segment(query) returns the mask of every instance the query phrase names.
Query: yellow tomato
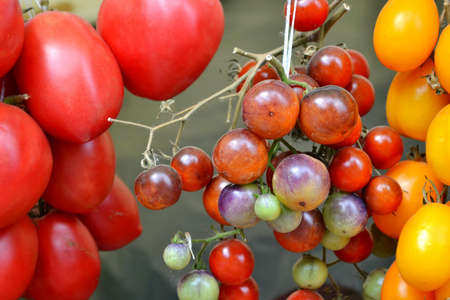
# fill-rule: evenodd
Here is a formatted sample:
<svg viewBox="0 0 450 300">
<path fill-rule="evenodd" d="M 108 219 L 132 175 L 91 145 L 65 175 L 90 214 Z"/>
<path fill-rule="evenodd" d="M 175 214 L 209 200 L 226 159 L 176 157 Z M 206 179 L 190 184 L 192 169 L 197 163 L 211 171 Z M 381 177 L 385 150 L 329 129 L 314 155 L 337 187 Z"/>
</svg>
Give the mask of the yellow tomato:
<svg viewBox="0 0 450 300">
<path fill-rule="evenodd" d="M 450 94 L 444 94 L 440 95 L 436 94 L 435 90 L 431 89 L 425 77 L 423 77 L 431 73 L 434 67 L 434 61 L 429 57 L 424 64 L 414 70 L 407 72 L 398 72 L 391 83 L 388 93 L 386 103 L 386 112 L 387 120 L 390 126 L 395 129 L 403 136 L 421 141 L 425 141 L 427 132 L 429 125 L 436 114 L 445 106 L 450 103 Z"/>
<path fill-rule="evenodd" d="M 431 203 L 425 205 L 416 212 L 408 221 L 405 225 L 400 235 L 396 253 L 396 260 L 399 272 L 406 283 L 417 289 L 424 291 L 432 291 L 444 285 L 450 278 L 450 255 L 448 255 L 450 247 L 450 207 L 440 203 Z"/>
<path fill-rule="evenodd" d="M 434 0 L 389 0 L 382 9 L 379 14 L 375 25 L 373 38 L 374 48 L 378 58 L 384 66 L 394 71 L 403 72 L 412 70 L 420 66 L 431 54 L 436 44 L 439 33 L 439 12 Z"/>
<path fill-rule="evenodd" d="M 442 87 L 448 92 L 450 92 L 450 26 L 447 25 L 441 33 L 438 40 L 436 47 L 434 56 L 436 67 L 436 73 L 440 82 Z"/>
<path fill-rule="evenodd" d="M 445 299 L 450 298 L 450 280 L 447 282 L 442 286 L 435 290 L 435 299 L 439 299 L 441 300 Z"/>
<path fill-rule="evenodd" d="M 450 105 L 447 105 L 438 112 L 430 124 L 427 132 L 426 145 L 426 151 L 427 161 L 434 173 L 440 181 L 447 185 L 450 185 Z"/>
</svg>

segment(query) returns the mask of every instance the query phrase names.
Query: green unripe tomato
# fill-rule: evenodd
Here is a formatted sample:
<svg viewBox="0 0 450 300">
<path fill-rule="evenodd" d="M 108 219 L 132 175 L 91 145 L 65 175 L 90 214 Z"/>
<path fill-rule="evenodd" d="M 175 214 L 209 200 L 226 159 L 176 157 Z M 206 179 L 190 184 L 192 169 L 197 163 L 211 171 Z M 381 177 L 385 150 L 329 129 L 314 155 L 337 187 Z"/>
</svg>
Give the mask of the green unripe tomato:
<svg viewBox="0 0 450 300">
<path fill-rule="evenodd" d="M 376 268 L 378 269 L 374 269 L 372 272 L 371 271 L 365 280 L 362 287 L 362 295 L 364 300 L 380 300 L 381 298 L 381 289 L 385 275 L 386 275 L 387 269 L 385 268 Z"/>
<path fill-rule="evenodd" d="M 177 293 L 179 300 L 217 300 L 219 297 L 220 288 L 218 282 L 213 275 L 209 272 L 205 270 L 192 270 L 181 278 L 178 284 L 177 289 Z"/>
<path fill-rule="evenodd" d="M 308 255 L 305 255 L 295 263 L 292 270 L 292 275 L 295 282 L 300 288 L 309 289 L 317 289 L 321 287 L 325 282 L 328 276 L 328 269 L 326 265 L 323 261 L 316 257 Z"/>
<path fill-rule="evenodd" d="M 264 195 L 259 195 L 255 202 L 254 210 L 255 208 L 255 213 L 261 220 L 268 221 L 272 221 L 279 217 L 281 213 L 281 203 L 275 195 L 271 194 L 262 194 Z"/>
<path fill-rule="evenodd" d="M 191 253 L 188 245 L 179 243 L 170 243 L 165 249 L 163 253 L 163 258 L 166 265 L 171 269 L 176 270 L 180 270 L 184 268 L 189 264 L 191 257 Z"/>
<path fill-rule="evenodd" d="M 325 231 L 324 235 L 322 238 L 321 243 L 324 248 L 334 251 L 343 249 L 350 241 L 351 237 L 341 237 L 336 235 L 330 231 L 326 228 Z"/>
<path fill-rule="evenodd" d="M 272 230 L 282 233 L 286 233 L 291 231 L 297 228 L 301 222 L 302 218 L 302 212 L 298 211 L 295 211 L 288 208 L 282 204 L 281 207 L 281 213 L 276 219 L 272 221 L 268 221 L 267 223 Z"/>
</svg>

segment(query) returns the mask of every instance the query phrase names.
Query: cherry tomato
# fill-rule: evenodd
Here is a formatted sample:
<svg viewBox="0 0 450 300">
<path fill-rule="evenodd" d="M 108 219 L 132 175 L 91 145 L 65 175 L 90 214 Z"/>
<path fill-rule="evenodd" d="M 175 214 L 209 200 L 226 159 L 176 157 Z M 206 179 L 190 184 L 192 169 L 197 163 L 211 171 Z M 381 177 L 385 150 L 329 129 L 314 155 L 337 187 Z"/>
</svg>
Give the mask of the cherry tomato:
<svg viewBox="0 0 450 300">
<path fill-rule="evenodd" d="M 363 199 L 366 204 L 369 208 L 372 213 L 381 214 L 387 214 L 394 213 L 400 205 L 402 200 L 402 189 L 400 185 L 397 181 L 390 177 L 385 175 L 379 175 L 372 177 L 365 187 L 363 189 Z"/>
<path fill-rule="evenodd" d="M 216 52 L 221 41 L 224 29 L 224 14 L 220 0 L 188 0 L 184 1 L 146 0 L 140 0 L 132 4 L 119 0 L 102 1 L 97 19 L 97 30 L 111 49 L 121 68 L 126 88 L 135 95 L 155 100 L 167 100 L 179 94 L 191 85 L 204 71 Z M 118 22 L 118 20 L 129 20 L 126 22 Z"/>
<path fill-rule="evenodd" d="M 370 230 L 366 226 L 361 232 L 351 238 L 349 243 L 343 248 L 339 250 L 334 251 L 334 253 L 338 259 L 347 263 L 358 263 L 363 261 L 369 257 L 372 252 L 373 247 L 374 243 L 373 237 Z"/>
<path fill-rule="evenodd" d="M 375 224 L 383 233 L 392 238 L 398 239 L 403 227 L 407 221 L 417 210 L 423 206 L 423 190 L 427 191 L 429 200 L 438 198 L 429 181 L 433 182 L 440 194 L 444 186 L 434 174 L 430 166 L 424 162 L 410 160 L 406 160 L 400 162 L 386 172 L 385 175 L 389 176 L 398 182 L 401 187 L 403 193 L 402 200 L 400 205 L 394 214 L 380 215 L 372 212 L 372 216 Z"/>
<path fill-rule="evenodd" d="M 358 115 L 358 120 L 355 127 L 354 128 L 350 133 L 343 141 L 333 144 L 328 144 L 327 146 L 334 149 L 339 149 L 344 147 L 351 146 L 355 145 L 360 138 L 361 137 L 362 129 L 362 121 L 360 115 Z"/>
<path fill-rule="evenodd" d="M 276 69 L 269 64 L 267 63 L 263 65 L 256 71 L 256 72 L 249 87 L 250 88 L 260 82 L 266 80 L 271 79 L 276 80 L 280 80 L 279 74 L 278 73 Z M 254 60 L 248 60 L 242 67 L 238 74 L 238 78 L 243 76 L 245 73 L 249 72 L 250 69 L 256 65 L 256 61 Z M 236 91 L 239 92 L 242 88 L 243 84 L 244 86 L 245 81 L 243 82 L 237 86 Z"/>
<path fill-rule="evenodd" d="M 182 277 L 178 283 L 177 288 L 177 295 L 179 300 L 206 299 L 218 299 L 220 290 L 219 284 L 212 274 L 206 270 L 202 270 L 194 269 L 189 272 Z"/>
<path fill-rule="evenodd" d="M 3 253 L 0 257 L 0 279 L 2 283 L 0 286 L 0 298 L 6 300 L 12 300 L 19 299 L 26 289 L 32 278 L 35 271 L 38 254 L 38 238 L 36 229 L 32 221 L 28 216 L 24 216 L 22 219 L 10 225 L 0 228 L 0 253 Z"/>
<path fill-rule="evenodd" d="M 290 79 L 299 82 L 307 83 L 311 88 L 317 88 L 320 86 L 319 85 L 314 79 L 307 75 L 303 73 L 297 73 L 289 76 Z M 294 84 L 290 84 L 291 88 L 293 89 L 296 94 L 299 101 L 301 101 L 303 97 L 305 89 L 304 87 Z M 305 67 L 305 71 L 306 73 L 306 69 Z"/>
<path fill-rule="evenodd" d="M 304 32 L 313 30 L 321 26 L 326 20 L 328 16 L 329 8 L 327 0 L 300 0 L 298 1 L 291 1 L 289 11 L 289 18 L 291 26 L 293 26 L 295 30 Z M 284 8 L 284 14 L 287 18 L 288 3 L 286 1 Z M 295 11 L 295 19 L 294 16 L 294 9 Z"/>
<path fill-rule="evenodd" d="M 259 300 L 259 287 L 256 281 L 251 277 L 243 283 L 239 285 L 235 285 L 221 284 L 219 296 L 219 300 L 233 300 L 237 299 L 244 300 Z"/>
<path fill-rule="evenodd" d="M 350 55 L 353 63 L 354 70 L 353 74 L 356 74 L 369 78 L 370 72 L 370 67 L 366 57 L 362 53 L 357 50 L 353 49 L 347 49 L 347 51 Z"/>
<path fill-rule="evenodd" d="M 0 211 L 0 228 L 13 223 L 25 216 L 42 195 L 50 179 L 53 161 L 51 150 L 49 143 L 43 131 L 33 119 L 26 113 L 17 107 L 3 103 L 0 103 L 0 152 L 0 188 L 1 192 L 0 203 L 2 208 Z"/>
<path fill-rule="evenodd" d="M 27 294 L 33 299 L 62 299 L 66 298 L 70 295 L 70 299 L 88 299 L 94 292 L 98 284 L 100 273 L 100 260 L 98 250 L 94 240 L 86 226 L 78 219 L 76 215 L 55 210 L 35 221 L 38 234 L 38 256 L 36 270 L 32 279 L 27 289 Z"/>
<path fill-rule="evenodd" d="M 216 244 L 212 249 L 209 256 L 209 265 L 211 272 L 217 280 L 225 284 L 234 285 L 238 285 L 243 283 L 249 279 L 253 271 L 255 263 L 253 253 L 250 247 L 242 241 L 237 239 L 227 239 Z"/>
<path fill-rule="evenodd" d="M 386 114 L 389 125 L 402 135 L 406 137 L 422 141 L 426 140 L 427 131 L 431 122 L 437 113 L 445 106 L 450 103 L 450 94 L 437 95 L 435 90 L 431 89 L 425 77 L 432 72 L 434 65 L 433 61 L 430 57 L 419 67 L 408 72 L 398 72 L 395 76 L 390 85 L 386 101 Z"/>
<path fill-rule="evenodd" d="M 0 20 L 0 43 L 1 47 L 0 56 L 0 78 L 4 76 L 13 67 L 19 56 L 23 45 L 24 37 L 24 20 L 22 14 L 22 10 L 19 1 L 0 1 L 0 11 L 2 11 L 2 17 Z"/>
<path fill-rule="evenodd" d="M 434 0 L 414 0 L 410 1 L 396 0 L 389 0 L 384 6 L 377 18 L 375 25 L 373 37 L 373 41 L 375 52 L 378 58 L 384 66 L 392 70 L 400 72 L 404 72 L 412 70 L 420 66 L 431 54 L 437 42 L 439 31 L 439 14 L 438 9 Z"/>
<path fill-rule="evenodd" d="M 317 292 L 312 290 L 302 289 L 300 290 L 298 290 L 290 294 L 286 300 L 324 300 L 324 298 Z"/>
<path fill-rule="evenodd" d="M 292 268 L 292 276 L 295 283 L 301 288 L 310 289 L 314 290 L 319 288 L 323 286 L 329 275 L 328 270 L 327 264 L 317 257 L 308 254 L 304 254 L 301 258 L 296 261 Z"/>
<path fill-rule="evenodd" d="M 224 187 L 230 184 L 230 182 L 219 175 L 215 175 L 209 183 L 205 188 L 202 195 L 203 205 L 205 209 L 209 216 L 217 222 L 223 225 L 230 225 L 220 214 L 218 204 L 219 196 Z"/>
<path fill-rule="evenodd" d="M 276 168 L 283 159 L 293 154 L 291 151 L 287 150 L 287 151 L 280 152 L 274 156 L 271 160 L 272 167 L 273 166 L 276 170 Z M 274 172 L 272 168 L 267 168 L 266 173 L 266 182 L 268 187 L 272 190 L 272 184 L 273 176 Z"/>
<path fill-rule="evenodd" d="M 396 254 L 396 260 L 399 271 L 406 283 L 419 290 L 426 291 L 433 291 L 443 285 L 450 280 L 450 258 L 447 254 L 450 246 L 450 207 L 441 203 L 429 203 L 420 208 L 407 222 L 404 226 L 400 234 Z"/>
<path fill-rule="evenodd" d="M 389 126 L 379 125 L 369 130 L 369 131 L 362 141 L 363 150 L 367 153 L 371 160 L 373 167 L 383 170 L 388 169 L 392 167 L 399 162 L 403 154 L 403 141 L 397 131 Z"/>
<path fill-rule="evenodd" d="M 352 78 L 349 84 L 345 87 L 350 93 L 354 98 L 358 105 L 358 112 L 361 117 L 366 115 L 372 108 L 374 104 L 375 100 L 375 90 L 370 80 L 363 76 L 357 74 L 353 74 Z"/>
<path fill-rule="evenodd" d="M 50 180 L 43 194 L 43 199 L 55 208 L 68 212 L 77 213 L 90 213 L 95 211 L 108 194 L 112 186 L 114 180 L 116 164 L 116 158 L 114 146 L 111 135 L 108 130 L 101 134 L 101 135 L 86 143 L 79 144 L 51 138 L 49 140 L 52 151 L 54 163 Z"/>
<path fill-rule="evenodd" d="M 448 134 L 448 127 L 450 123 L 450 105 L 447 105 L 439 111 L 431 122 L 427 132 L 426 143 L 426 151 L 427 161 L 433 172 L 442 183 L 449 185 L 450 183 L 450 175 L 447 168 L 450 166 L 450 159 L 447 153 L 450 142 L 450 138 Z"/>
<path fill-rule="evenodd" d="M 79 214 L 78 216 L 93 236 L 99 250 L 107 251 L 114 250 L 121 248 L 128 244 L 140 236 L 142 229 L 137 203 L 134 195 L 125 183 L 116 175 L 111 189 L 109 193 L 94 212 L 86 214 Z"/>
<path fill-rule="evenodd" d="M 25 23 L 25 36 L 23 48 L 19 58 L 13 70 L 18 87 L 21 93 L 27 94 L 31 97 L 26 103 L 27 108 L 32 116 L 36 120 L 46 133 L 58 139 L 79 143 L 90 141 L 108 129 L 112 123 L 107 119 L 117 117 L 122 105 L 124 92 L 122 76 L 116 60 L 108 47 L 102 40 L 91 24 L 80 17 L 68 12 L 52 11 L 47 11 L 37 15 Z"/>
<path fill-rule="evenodd" d="M 442 31 L 440 35 L 435 49 L 434 58 L 435 63 L 436 67 L 436 73 L 440 83 L 444 89 L 448 92 L 450 89 L 450 72 L 448 66 L 450 62 L 448 52 L 450 41 L 450 27 L 447 25 Z"/>
</svg>

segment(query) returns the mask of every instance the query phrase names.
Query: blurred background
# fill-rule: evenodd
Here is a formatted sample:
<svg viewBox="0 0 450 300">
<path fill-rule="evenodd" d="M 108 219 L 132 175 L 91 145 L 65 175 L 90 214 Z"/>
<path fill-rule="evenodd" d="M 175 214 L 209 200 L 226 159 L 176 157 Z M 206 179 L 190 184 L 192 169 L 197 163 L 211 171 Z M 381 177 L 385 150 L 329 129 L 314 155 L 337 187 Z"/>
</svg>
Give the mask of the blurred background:
<svg viewBox="0 0 450 300">
<path fill-rule="evenodd" d="M 180 200 L 173 206 L 161 211 L 150 211 L 139 205 L 144 232 L 138 239 L 120 250 L 101 253 L 102 271 L 99 285 L 91 300 L 116 299 L 177 299 L 176 288 L 179 279 L 190 270 L 191 265 L 183 271 L 171 271 L 165 265 L 162 258 L 163 250 L 177 231 L 190 232 L 193 238 L 207 238 L 211 233 L 209 227 L 216 224 L 205 212 L 202 203 L 202 192 L 183 192 Z M 283 12 L 284 0 L 222 0 L 225 16 L 225 31 L 220 47 L 210 65 L 199 79 L 184 92 L 176 97 L 175 111 L 179 111 L 207 97 L 231 83 L 225 73 L 232 58 L 243 64 L 248 59 L 232 54 L 234 47 L 257 53 L 264 53 L 283 44 L 284 17 Z M 372 34 L 377 16 L 386 1 L 346 0 L 351 8 L 331 30 L 325 40 L 326 44 L 345 43 L 348 47 L 362 52 L 369 61 L 371 68 L 370 79 L 376 90 L 375 106 L 363 119 L 364 125 L 369 128 L 379 125 L 386 125 L 385 102 L 388 88 L 395 73 L 383 67 L 376 57 L 373 49 Z M 297 288 L 291 276 L 291 268 L 301 254 L 288 252 L 278 245 L 271 230 L 263 221 L 245 231 L 255 256 L 256 264 L 253 275 L 260 288 L 260 299 L 272 300 Z M 217 100 L 200 109 L 185 126 L 180 146 L 193 145 L 201 148 L 211 155 L 215 143 L 229 128 L 226 119 L 228 101 Z M 116 147 L 117 163 L 117 173 L 131 189 L 138 174 L 143 170 L 140 163 L 147 144 L 148 133 L 145 129 L 114 123 L 110 130 Z M 152 126 L 160 124 L 170 119 L 168 115 L 158 116 L 160 103 L 136 97 L 126 91 L 123 107 L 118 119 L 136 122 Z M 72 12 L 85 18 L 94 25 L 101 0 L 51 0 L 50 8 Z M 330 271 L 341 287 L 346 287 L 359 293 L 363 282 L 353 266 L 340 263 L 330 267 Z M 175 139 L 178 125 L 156 133 L 152 147 L 170 155 L 173 147 L 170 142 Z M 388 267 L 393 259 L 382 259 L 372 256 L 358 266 L 368 272 L 377 267 Z M 405 149 L 418 143 L 405 139 Z M 331 253 L 327 256 L 329 262 L 335 260 Z M 211 244 L 203 257 L 207 259 Z M 194 250 L 198 251 L 200 245 L 194 245 Z M 321 257 L 320 246 L 317 255 Z M 161 159 L 161 163 L 169 163 Z"/>
</svg>

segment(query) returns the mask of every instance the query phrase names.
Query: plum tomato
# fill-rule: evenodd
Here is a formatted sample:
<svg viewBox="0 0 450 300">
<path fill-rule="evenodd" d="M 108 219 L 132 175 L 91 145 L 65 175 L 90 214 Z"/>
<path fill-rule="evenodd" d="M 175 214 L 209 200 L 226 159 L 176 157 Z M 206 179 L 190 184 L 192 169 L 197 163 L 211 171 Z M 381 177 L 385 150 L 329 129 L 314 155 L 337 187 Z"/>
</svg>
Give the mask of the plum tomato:
<svg viewBox="0 0 450 300">
<path fill-rule="evenodd" d="M 242 300 L 259 300 L 259 295 L 260 295 L 258 283 L 253 279 L 255 278 L 251 277 L 244 282 L 244 283 L 237 285 L 221 284 L 220 287 L 219 300 L 233 300 L 237 299 Z"/>
<path fill-rule="evenodd" d="M 325 227 L 320 210 L 316 208 L 310 211 L 302 212 L 302 216 L 300 224 L 293 230 L 285 233 L 273 231 L 276 240 L 283 248 L 291 252 L 305 252 L 313 249 L 320 244 L 325 232 Z"/>
<path fill-rule="evenodd" d="M 366 226 L 362 231 L 356 235 L 350 238 L 349 243 L 343 248 L 339 250 L 335 250 L 334 253 L 338 259 L 347 263 L 358 263 L 363 261 L 369 257 L 373 250 L 374 242 L 373 237 L 370 230 Z"/>
<path fill-rule="evenodd" d="M 104 0 L 101 4 L 97 17 L 97 29 L 101 36 L 111 49 L 119 64 L 122 72 L 126 88 L 132 93 L 138 96 L 154 100 L 166 100 L 174 97 L 189 87 L 204 71 L 215 54 L 221 41 L 224 29 L 224 13 L 220 0 L 191 0 L 177 1 L 155 0 L 138 0 L 132 5 L 121 0 Z M 126 22 L 118 22 L 118 20 L 129 20 Z"/>
<path fill-rule="evenodd" d="M 78 215 L 79 218 L 92 234 L 99 250 L 106 251 L 116 250 L 125 246 L 141 235 L 142 229 L 137 202 L 132 192 L 119 176 L 115 175 L 112 187 L 106 197 L 94 212 Z"/>
<path fill-rule="evenodd" d="M 403 154 L 403 141 L 399 133 L 394 129 L 388 126 L 382 125 L 371 128 L 362 141 L 362 148 L 367 153 L 371 160 L 373 167 L 377 169 L 384 170 L 389 169 L 399 162 Z"/>
<path fill-rule="evenodd" d="M 309 211 L 317 207 L 324 202 L 328 195 L 331 185 L 330 176 L 326 166 L 321 161 L 306 154 L 297 153 L 289 156 L 280 162 L 274 172 L 272 185 L 274 194 L 284 205 L 293 210 L 304 211 Z"/>
<path fill-rule="evenodd" d="M 112 123 L 107 119 L 117 117 L 122 106 L 124 91 L 122 76 L 117 62 L 111 51 L 91 24 L 82 18 L 69 12 L 53 11 L 46 11 L 35 16 L 25 23 L 25 35 L 23 49 L 13 70 L 19 91 L 30 96 L 26 106 L 29 112 L 46 133 L 58 139 L 78 143 L 82 143 L 92 140 L 108 129 Z"/>
<path fill-rule="evenodd" d="M 23 218 L 39 199 L 44 191 L 50 179 L 53 162 L 53 158 L 47 137 L 37 123 L 25 112 L 18 107 L 0 102 L 0 151 L 0 188 L 1 192 L 0 203 L 2 208 L 0 211 L 0 228 L 13 223 Z"/>
<path fill-rule="evenodd" d="M 363 54 L 359 51 L 355 49 L 347 49 L 347 51 L 351 57 L 354 69 L 353 74 L 356 74 L 369 78 L 370 72 L 370 66 L 367 59 L 364 54 Z"/>
<path fill-rule="evenodd" d="M 221 175 L 216 174 L 204 189 L 202 196 L 203 205 L 205 210 L 212 219 L 219 223 L 223 225 L 231 225 L 220 215 L 218 203 L 220 194 L 224 187 L 232 183 L 220 176 Z"/>
<path fill-rule="evenodd" d="M 324 300 L 324 298 L 317 292 L 313 290 L 304 289 L 300 289 L 290 294 L 286 300 Z"/>
<path fill-rule="evenodd" d="M 404 72 L 412 70 L 420 66 L 431 54 L 437 42 L 439 33 L 439 14 L 438 9 L 434 0 L 413 0 L 409 1 L 395 0 L 388 0 L 378 15 L 375 25 L 373 36 L 373 43 L 375 52 L 379 60 L 387 68 L 399 72 Z"/>
<path fill-rule="evenodd" d="M 300 0 L 298 1 L 291 1 L 289 10 L 290 12 L 289 16 L 290 24 L 295 30 L 304 32 L 313 30 L 321 26 L 326 20 L 328 16 L 329 10 L 328 2 L 325 0 Z M 287 19 L 288 2 L 286 2 L 284 8 L 284 15 Z M 295 11 L 295 18 L 294 15 L 294 9 Z"/>
<path fill-rule="evenodd" d="M 39 300 L 50 299 L 65 299 L 69 294 L 72 299 L 88 299 L 94 292 L 98 285 L 100 274 L 100 259 L 98 250 L 95 241 L 89 231 L 76 215 L 60 211 L 54 210 L 41 218 L 35 220 L 38 236 L 38 255 L 36 269 L 33 277 L 26 291 L 27 294 L 33 299 Z"/>
<path fill-rule="evenodd" d="M 0 43 L 1 47 L 0 56 L 0 78 L 10 71 L 16 62 L 20 54 L 24 40 L 24 22 L 20 1 L 15 0 L 11 1 L 0 1 L 0 11 L 2 11 L 2 17 L 0 20 Z"/>
<path fill-rule="evenodd" d="M 295 126 L 297 122 L 299 111 L 299 101 L 297 96 L 293 89 L 288 85 L 280 81 L 274 80 L 264 80 L 251 88 L 246 94 L 243 100 L 242 107 L 242 118 L 244 123 L 251 132 L 264 139 L 278 139 L 283 137 L 288 134 Z"/>
<path fill-rule="evenodd" d="M 392 178 L 388 176 L 384 175 L 378 175 L 373 177 L 372 177 L 365 187 L 363 189 L 363 199 L 366 204 L 372 213 L 381 214 L 390 214 L 395 212 L 400 205 L 402 200 L 402 189 L 398 182 Z"/>
<path fill-rule="evenodd" d="M 181 177 L 175 169 L 168 165 L 158 165 L 140 173 L 135 180 L 134 187 L 134 192 L 137 199 L 144 207 L 153 210 L 159 210 L 164 209 L 173 205 L 179 200 L 182 192 L 182 182 Z"/>
<path fill-rule="evenodd" d="M 427 131 L 433 119 L 442 108 L 450 103 L 450 94 L 444 94 L 438 95 L 430 86 L 426 78 L 427 75 L 431 74 L 435 66 L 433 59 L 429 58 L 422 65 L 417 68 L 407 72 L 398 72 L 393 79 L 389 88 L 386 100 L 386 115 L 389 126 L 393 128 L 403 136 L 421 141 L 426 141 Z"/>
<path fill-rule="evenodd" d="M 212 160 L 216 171 L 227 180 L 236 184 L 245 184 L 253 182 L 263 175 L 268 165 L 268 148 L 265 140 L 259 137 L 248 129 L 238 128 L 224 134 L 216 143 L 213 150 Z"/>
<path fill-rule="evenodd" d="M 329 164 L 328 169 L 330 176 L 332 185 L 333 185 L 340 190 L 346 192 L 354 192 L 363 188 L 368 183 L 372 176 L 372 164 L 368 155 L 362 150 L 352 146 L 342 148 L 336 151 Z"/>
<path fill-rule="evenodd" d="M 276 69 L 269 64 L 267 63 L 257 69 L 254 76 L 253 77 L 251 85 L 248 87 L 250 88 L 260 82 L 266 80 L 271 79 L 276 80 L 280 80 L 280 77 Z M 242 77 L 245 74 L 250 71 L 250 69 L 254 67 L 256 65 L 256 61 L 254 60 L 249 60 L 243 65 L 238 74 L 238 78 Z M 242 88 L 245 82 L 241 82 L 237 87 L 235 92 L 239 92 Z"/>
<path fill-rule="evenodd" d="M 220 289 L 219 284 L 214 276 L 209 272 L 205 270 L 192 270 L 183 276 L 178 283 L 177 288 L 177 295 L 179 300 L 190 300 L 194 299 L 211 300 L 217 300 L 219 296 Z"/>
<path fill-rule="evenodd" d="M 296 284 L 301 288 L 314 290 L 320 288 L 324 284 L 328 277 L 328 268 L 326 264 L 320 259 L 314 256 L 305 254 L 301 258 L 297 260 L 293 266 L 292 271 L 292 276 Z"/>
<path fill-rule="evenodd" d="M 254 256 L 250 247 L 243 241 L 236 239 L 227 239 L 219 242 L 212 248 L 209 257 L 209 265 L 211 272 L 217 280 L 224 284 L 235 285 L 241 284 L 248 280 L 252 275 L 255 264 Z"/>
<path fill-rule="evenodd" d="M 307 63 L 306 74 L 314 79 L 320 86 L 335 85 L 344 88 L 351 82 L 353 71 L 353 64 L 349 53 L 341 47 L 330 45 L 323 47 L 316 51 Z"/>
<path fill-rule="evenodd" d="M 358 107 L 358 114 L 362 117 L 369 113 L 373 106 L 375 101 L 375 90 L 373 85 L 369 79 L 361 75 L 353 74 L 352 78 L 349 84 L 344 88 L 349 91 L 357 103 Z"/>
<path fill-rule="evenodd" d="M 438 39 L 434 54 L 434 60 L 436 69 L 436 73 L 438 78 L 441 85 L 447 92 L 450 91 L 450 72 L 447 67 L 449 64 L 449 58 L 448 51 L 450 43 L 450 26 L 447 25 L 442 31 Z"/>
<path fill-rule="evenodd" d="M 205 187 L 209 183 L 212 178 L 214 173 L 214 169 L 212 161 L 210 157 L 206 152 L 199 148 L 194 146 L 186 146 L 177 151 L 171 160 L 170 165 L 180 174 L 184 191 L 197 191 Z"/>
<path fill-rule="evenodd" d="M 304 96 L 300 104 L 299 121 L 299 125 L 304 134 L 312 141 L 321 144 L 334 144 L 343 141 L 352 131 L 355 127 L 358 121 L 358 107 L 357 103 L 351 94 L 343 88 L 333 85 L 329 85 L 314 89 Z"/>
<path fill-rule="evenodd" d="M 9 300 L 19 299 L 23 294 L 31 280 L 35 271 L 38 254 L 38 238 L 36 229 L 33 223 L 26 214 L 23 218 L 10 225 L 0 228 L 0 253 L 3 253 L 0 257 L 0 280 L 2 283 L 0 286 L 0 299 Z"/>
</svg>

